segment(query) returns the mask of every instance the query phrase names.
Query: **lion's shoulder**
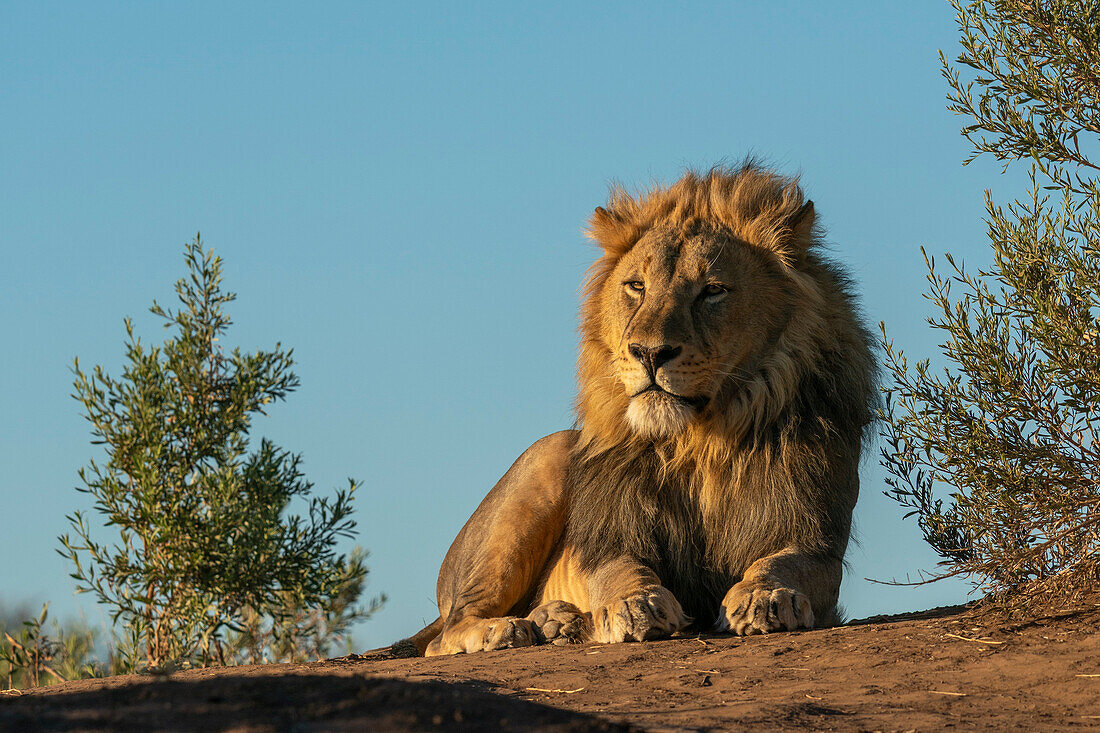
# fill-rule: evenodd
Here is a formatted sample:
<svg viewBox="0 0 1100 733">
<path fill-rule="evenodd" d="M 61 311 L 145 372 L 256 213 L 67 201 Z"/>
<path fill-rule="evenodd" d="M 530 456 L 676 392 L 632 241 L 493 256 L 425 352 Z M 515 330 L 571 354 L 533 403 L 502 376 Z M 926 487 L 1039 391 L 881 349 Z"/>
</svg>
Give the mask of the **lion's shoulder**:
<svg viewBox="0 0 1100 733">
<path fill-rule="evenodd" d="M 529 465 L 529 470 L 564 471 L 568 465 L 572 454 L 577 442 L 579 431 L 570 429 L 552 433 L 536 441 L 521 455 L 519 460 Z"/>
<path fill-rule="evenodd" d="M 502 500 L 518 491 L 533 492 L 538 503 L 556 503 L 565 489 L 566 478 L 572 454 L 577 442 L 578 430 L 563 430 L 548 435 L 538 440 L 522 453 L 486 500 Z M 494 498 L 494 493 L 501 495 Z"/>
</svg>

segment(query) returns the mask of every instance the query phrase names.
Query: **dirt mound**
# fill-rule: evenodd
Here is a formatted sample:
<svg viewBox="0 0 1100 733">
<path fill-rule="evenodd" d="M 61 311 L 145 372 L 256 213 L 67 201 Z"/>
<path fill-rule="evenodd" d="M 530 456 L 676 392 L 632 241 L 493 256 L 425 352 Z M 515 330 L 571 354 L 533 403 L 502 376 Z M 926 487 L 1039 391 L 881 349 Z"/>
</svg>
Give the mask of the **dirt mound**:
<svg viewBox="0 0 1100 733">
<path fill-rule="evenodd" d="M 870 620 L 841 628 L 744 638 L 703 636 L 637 644 L 543 647 L 434 659 L 389 659 L 384 655 L 356 656 L 306 665 L 275 665 L 180 672 L 166 679 L 131 676 L 69 683 L 0 698 L 0 730 L 112 729 L 253 730 L 620 730 L 627 726 L 656 730 L 783 730 L 1100 729 L 1100 608 L 1017 623 L 970 619 L 956 609 Z"/>
</svg>

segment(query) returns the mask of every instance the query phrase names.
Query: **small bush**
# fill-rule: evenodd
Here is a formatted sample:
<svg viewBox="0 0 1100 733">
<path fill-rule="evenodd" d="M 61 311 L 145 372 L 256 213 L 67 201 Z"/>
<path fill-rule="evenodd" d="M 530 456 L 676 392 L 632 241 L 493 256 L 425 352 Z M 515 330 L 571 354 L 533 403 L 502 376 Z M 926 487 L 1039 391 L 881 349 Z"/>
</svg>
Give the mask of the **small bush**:
<svg viewBox="0 0 1100 733">
<path fill-rule="evenodd" d="M 109 608 L 118 629 L 115 653 L 123 670 L 289 658 L 294 654 L 321 653 L 346 636 L 349 623 L 368 617 L 381 601 L 358 605 L 367 573 L 364 551 L 337 555 L 336 541 L 355 536 L 352 512 L 356 481 L 330 498 L 317 498 L 300 469 L 301 458 L 263 439 L 254 451 L 248 446 L 253 417 L 298 387 L 290 349 L 252 352 L 226 351 L 220 341 L 231 320 L 224 309 L 236 296 L 221 290 L 221 259 L 204 251 L 198 236 L 184 251 L 189 273 L 175 285 L 180 308 L 173 311 L 154 303 L 151 310 L 174 334 L 157 347 L 143 344 L 127 318 L 126 366 L 117 380 L 98 367 L 87 373 L 75 362 L 75 397 L 83 407 L 97 445 L 103 445 L 105 460 L 92 462 L 78 473 L 97 514 L 117 533 L 114 543 L 97 542 L 86 515 L 79 511 L 68 517 L 73 532 L 60 537 L 61 553 L 72 561 L 79 591 L 92 593 Z M 288 514 L 294 501 L 304 503 L 305 515 Z M 326 623 L 309 625 L 302 620 L 316 616 Z"/>
<path fill-rule="evenodd" d="M 944 564 L 932 578 L 966 574 L 982 589 L 1015 608 L 1038 604 L 1072 605 L 1094 594 L 1100 585 L 1100 313 L 1100 164 L 1100 4 L 1094 0 L 954 0 L 963 46 L 955 67 L 941 57 L 952 110 L 972 120 L 962 129 L 977 155 L 988 154 L 1003 162 L 1032 161 L 1032 187 L 1022 198 L 1002 207 L 987 194 L 987 222 L 994 264 L 973 272 L 947 255 L 949 271 L 943 275 L 928 256 L 930 298 L 938 314 L 929 323 L 944 335 L 941 351 L 948 368 L 936 372 L 926 359 L 910 365 L 902 352 L 886 341 L 887 361 L 893 376 L 886 414 L 883 464 L 891 474 L 889 495 L 907 508 Z"/>
</svg>

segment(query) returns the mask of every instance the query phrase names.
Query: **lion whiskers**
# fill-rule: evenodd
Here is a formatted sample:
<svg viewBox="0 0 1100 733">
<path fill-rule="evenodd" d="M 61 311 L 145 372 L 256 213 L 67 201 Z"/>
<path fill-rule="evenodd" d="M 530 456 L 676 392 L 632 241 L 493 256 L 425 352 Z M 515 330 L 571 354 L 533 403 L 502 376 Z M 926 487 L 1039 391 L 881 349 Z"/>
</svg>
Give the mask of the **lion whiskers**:
<svg viewBox="0 0 1100 733">
<path fill-rule="evenodd" d="M 715 376 L 720 377 L 730 377 L 742 384 L 751 382 L 756 377 L 753 373 L 740 367 L 732 366 L 725 369 L 719 369 L 714 372 Z"/>
</svg>

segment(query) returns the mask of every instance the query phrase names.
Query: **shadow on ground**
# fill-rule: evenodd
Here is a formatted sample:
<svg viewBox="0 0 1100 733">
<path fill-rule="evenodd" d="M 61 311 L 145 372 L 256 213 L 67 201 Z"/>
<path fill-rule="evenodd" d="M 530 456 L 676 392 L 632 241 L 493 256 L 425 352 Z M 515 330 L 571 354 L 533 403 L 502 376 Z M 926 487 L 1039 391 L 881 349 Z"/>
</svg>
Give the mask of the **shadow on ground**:
<svg viewBox="0 0 1100 733">
<path fill-rule="evenodd" d="M 72 690 L 63 694 L 26 695 L 0 701 L 0 731 L 98 730 L 125 731 L 170 730 L 197 731 L 232 730 L 236 731 L 335 730 L 408 731 L 450 730 L 459 731 L 620 731 L 628 729 L 583 713 L 567 711 L 493 692 L 491 685 L 475 681 L 450 682 L 413 682 L 394 679 L 286 674 L 277 676 L 245 677 L 220 676 L 208 679 L 168 679 L 130 678 L 131 682 L 109 689 Z"/>
</svg>

